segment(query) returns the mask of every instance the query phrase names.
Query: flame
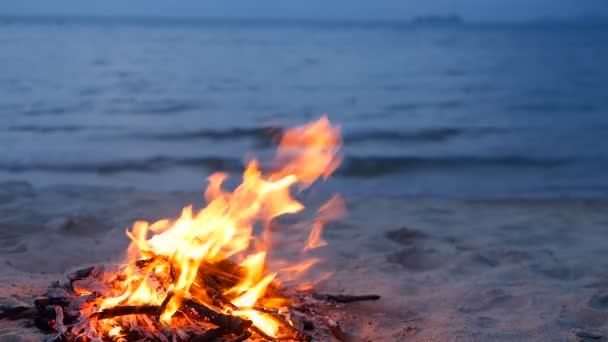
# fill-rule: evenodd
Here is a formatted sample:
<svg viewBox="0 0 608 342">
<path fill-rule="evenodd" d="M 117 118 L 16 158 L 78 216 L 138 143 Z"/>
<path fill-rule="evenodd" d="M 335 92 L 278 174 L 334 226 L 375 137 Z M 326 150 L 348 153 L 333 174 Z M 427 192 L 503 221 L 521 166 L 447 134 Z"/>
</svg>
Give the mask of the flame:
<svg viewBox="0 0 608 342">
<path fill-rule="evenodd" d="M 216 173 L 208 177 L 209 184 L 204 194 L 208 204 L 205 208 L 195 212 L 191 206 L 186 206 L 177 220 L 160 220 L 151 224 L 141 221 L 134 223 L 132 230 L 126 232 L 132 242 L 128 252 L 128 265 L 125 270 L 126 280 L 113 290 L 114 295 L 102 300 L 101 309 L 121 304 L 148 304 L 161 305 L 165 299 L 170 299 L 163 306 L 161 321 L 168 325 L 184 299 L 194 299 L 200 302 L 211 304 L 202 286 L 193 286 L 202 263 L 213 263 L 230 257 L 243 260 L 239 265 L 244 271 L 244 276 L 235 286 L 224 292 L 234 306 L 229 309 L 232 314 L 250 319 L 255 326 L 271 337 L 277 336 L 278 324 L 266 314 L 252 309 L 266 294 L 271 283 L 284 273 L 289 277 L 294 273 L 307 271 L 318 260 L 310 260 L 277 270 L 269 270 L 266 261 L 268 244 L 260 242 L 253 232 L 256 224 L 267 224 L 280 215 L 298 213 L 305 207 L 291 196 L 291 188 L 296 186 L 301 190 L 311 185 L 320 177 L 327 178 L 339 165 L 340 159 L 337 155 L 341 142 L 340 128 L 331 124 L 325 116 L 317 121 L 285 132 L 281 139 L 271 172 L 263 173 L 257 160 L 250 161 L 244 171 L 242 183 L 231 193 L 221 188 L 228 175 L 221 173 Z M 341 199 L 335 197 L 319 211 L 319 218 L 313 225 L 304 249 L 323 247 L 326 243 L 321 237 L 323 223 L 334 218 L 333 207 L 341 207 Z M 133 266 L 134 262 L 150 256 L 154 257 L 153 264 L 148 266 L 145 273 Z M 105 324 L 114 336 L 121 329 L 110 322 Z M 273 298 L 264 298 L 264 303 L 279 302 Z"/>
</svg>

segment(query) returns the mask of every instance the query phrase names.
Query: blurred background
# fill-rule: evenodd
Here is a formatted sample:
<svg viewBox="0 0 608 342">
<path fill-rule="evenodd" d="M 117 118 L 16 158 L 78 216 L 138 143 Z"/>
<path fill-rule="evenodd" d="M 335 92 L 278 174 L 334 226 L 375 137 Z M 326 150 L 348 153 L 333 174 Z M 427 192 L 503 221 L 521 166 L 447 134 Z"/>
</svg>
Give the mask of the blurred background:
<svg viewBox="0 0 608 342">
<path fill-rule="evenodd" d="M 150 190 L 191 190 L 203 188 L 205 176 L 220 169 L 238 175 L 245 160 L 254 156 L 268 161 L 274 150 L 272 142 L 282 128 L 304 123 L 327 113 L 331 121 L 343 126 L 345 162 L 328 186 L 345 194 L 471 198 L 606 197 L 608 193 L 608 19 L 607 1 L 541 0 L 434 0 L 414 2 L 345 0 L 293 2 L 281 1 L 105 1 L 101 2 L 2 0 L 0 10 L 0 180 L 25 180 L 35 185 L 76 184 L 135 187 Z"/>
</svg>

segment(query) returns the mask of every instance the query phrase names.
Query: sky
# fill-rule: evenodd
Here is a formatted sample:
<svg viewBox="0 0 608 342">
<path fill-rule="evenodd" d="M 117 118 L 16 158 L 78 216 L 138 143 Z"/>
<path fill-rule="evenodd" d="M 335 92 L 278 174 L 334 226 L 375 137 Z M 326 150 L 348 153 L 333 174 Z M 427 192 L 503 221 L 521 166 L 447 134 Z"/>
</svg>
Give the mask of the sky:
<svg viewBox="0 0 608 342">
<path fill-rule="evenodd" d="M 75 15 L 98 16 L 190 17 L 289 18 L 322 19 L 335 19 L 392 20 L 407 19 L 422 15 L 439 15 L 458 14 L 467 20 L 488 21 L 516 21 L 533 19 L 541 17 L 565 18 L 589 15 L 608 17 L 608 0 L 49 0 L 0 0 L 0 15 Z"/>
</svg>

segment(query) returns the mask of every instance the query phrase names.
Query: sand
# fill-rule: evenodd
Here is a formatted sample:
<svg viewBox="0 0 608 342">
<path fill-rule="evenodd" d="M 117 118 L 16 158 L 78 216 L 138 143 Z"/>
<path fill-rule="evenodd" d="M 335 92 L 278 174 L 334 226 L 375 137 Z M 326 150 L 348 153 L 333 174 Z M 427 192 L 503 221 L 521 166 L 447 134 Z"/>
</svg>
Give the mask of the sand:
<svg viewBox="0 0 608 342">
<path fill-rule="evenodd" d="M 333 270 L 334 276 L 318 285 L 320 290 L 337 293 L 378 293 L 384 297 L 379 301 L 345 305 L 339 318 L 346 329 L 359 341 L 599 341 L 608 338 L 608 219 L 608 201 L 559 200 L 481 201 L 367 198 L 347 198 L 348 216 L 341 221 L 328 225 L 324 234 L 329 246 L 314 252 L 325 260 L 315 268 L 316 275 Z M 123 232 L 133 221 L 176 217 L 183 205 L 201 202 L 201 193 L 171 193 L 147 192 L 133 189 L 68 186 L 36 188 L 25 182 L 0 183 L 0 306 L 28 305 L 54 280 L 63 280 L 67 271 L 84 265 L 119 262 L 129 242 Z M 0 320 L 0 341 L 40 341 L 45 337 L 25 321 L 9 322 Z M 304 203 L 318 203 L 321 194 L 310 192 L 303 196 Z M 275 231 L 290 231 L 290 219 L 278 221 Z M 277 255 L 289 256 L 294 250 L 278 246 Z"/>
</svg>

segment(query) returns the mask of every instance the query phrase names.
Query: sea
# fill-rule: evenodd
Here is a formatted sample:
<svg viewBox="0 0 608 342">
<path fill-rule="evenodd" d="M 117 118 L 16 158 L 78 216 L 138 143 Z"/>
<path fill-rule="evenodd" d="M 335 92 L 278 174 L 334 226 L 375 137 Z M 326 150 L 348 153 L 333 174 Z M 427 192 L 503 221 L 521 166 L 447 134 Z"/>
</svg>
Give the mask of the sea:
<svg viewBox="0 0 608 342">
<path fill-rule="evenodd" d="M 273 137 L 283 129 L 312 121 L 324 115 L 343 129 L 343 164 L 330 180 L 316 186 L 348 195 L 477 199 L 510 198 L 608 198 L 608 27 L 599 25 L 476 23 L 446 24 L 395 22 L 349 22 L 269 20 L 0 17 L 0 181 L 26 181 L 40 187 L 67 184 L 126 187 L 155 191 L 198 191 L 204 188 L 207 175 L 217 171 L 227 171 L 236 185 L 244 164 L 251 159 L 270 160 L 275 147 Z"/>
</svg>

